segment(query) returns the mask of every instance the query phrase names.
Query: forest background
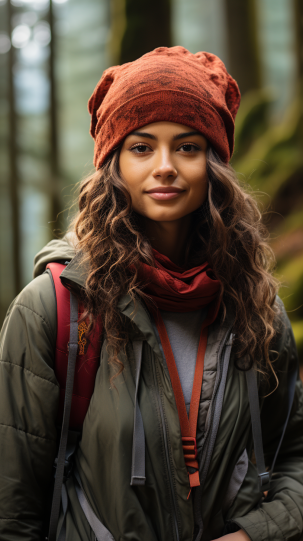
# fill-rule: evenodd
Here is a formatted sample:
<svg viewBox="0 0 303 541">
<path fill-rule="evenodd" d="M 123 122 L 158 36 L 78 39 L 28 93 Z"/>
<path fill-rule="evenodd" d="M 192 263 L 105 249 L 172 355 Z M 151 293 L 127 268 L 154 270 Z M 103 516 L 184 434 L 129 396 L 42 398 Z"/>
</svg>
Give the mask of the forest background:
<svg viewBox="0 0 303 541">
<path fill-rule="evenodd" d="M 93 142 L 89 135 L 89 119 L 87 102 L 104 69 L 111 65 L 131 61 L 158 46 L 182 45 L 194 53 L 202 49 L 217 54 L 225 63 L 229 72 L 238 81 L 243 98 L 236 122 L 236 145 L 232 163 L 242 181 L 251 184 L 265 213 L 264 219 L 269 229 L 271 242 L 277 258 L 276 274 L 282 283 L 280 293 L 292 322 L 301 362 L 303 367 L 303 44 L 303 0 L 172 0 L 20 0 L 0 0 L 0 319 L 0 325 L 11 301 L 31 279 L 34 255 L 46 243 L 65 229 L 74 186 L 92 170 Z"/>
</svg>

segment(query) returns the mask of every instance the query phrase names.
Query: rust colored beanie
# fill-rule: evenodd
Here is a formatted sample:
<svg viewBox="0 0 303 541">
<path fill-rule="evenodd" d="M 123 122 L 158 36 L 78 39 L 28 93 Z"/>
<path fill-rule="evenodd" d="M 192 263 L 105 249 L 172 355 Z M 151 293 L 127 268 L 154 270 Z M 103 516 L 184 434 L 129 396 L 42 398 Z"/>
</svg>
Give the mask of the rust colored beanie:
<svg viewBox="0 0 303 541">
<path fill-rule="evenodd" d="M 89 101 L 88 106 L 91 117 L 90 132 L 95 141 L 94 162 L 96 169 L 100 168 L 110 154 L 121 144 L 125 137 L 133 131 L 148 124 L 161 121 L 169 121 L 185 125 L 201 132 L 215 149 L 223 161 L 227 163 L 232 155 L 234 143 L 234 121 L 240 102 L 240 93 L 237 83 L 228 73 L 222 61 L 213 54 L 205 52 L 192 53 L 180 46 L 170 48 L 160 47 L 132 62 L 109 68 L 104 72 Z"/>
</svg>

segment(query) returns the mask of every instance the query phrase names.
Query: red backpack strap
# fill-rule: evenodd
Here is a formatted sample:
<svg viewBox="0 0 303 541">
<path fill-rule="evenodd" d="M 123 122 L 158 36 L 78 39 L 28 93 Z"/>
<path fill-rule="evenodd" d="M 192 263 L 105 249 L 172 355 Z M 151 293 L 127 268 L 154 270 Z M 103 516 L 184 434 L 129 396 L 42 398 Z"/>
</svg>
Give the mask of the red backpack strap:
<svg viewBox="0 0 303 541">
<path fill-rule="evenodd" d="M 78 324 L 78 347 L 70 419 L 70 428 L 78 430 L 82 428 L 83 423 L 94 388 L 96 374 L 99 364 L 102 335 L 102 325 L 100 321 L 96 323 L 95 328 L 86 340 L 85 333 L 88 328 L 88 322 L 84 320 Z M 57 333 L 55 357 L 55 372 L 60 388 L 60 397 L 58 417 L 58 421 L 61 425 L 62 419 L 65 393 L 68 357 L 68 349 L 70 330 L 70 295 L 69 291 L 61 282 L 60 276 L 66 265 L 56 262 L 47 264 L 47 268 L 51 274 L 53 281 L 55 290 L 57 307 Z M 79 306 L 79 320 L 83 311 L 83 307 Z"/>
</svg>

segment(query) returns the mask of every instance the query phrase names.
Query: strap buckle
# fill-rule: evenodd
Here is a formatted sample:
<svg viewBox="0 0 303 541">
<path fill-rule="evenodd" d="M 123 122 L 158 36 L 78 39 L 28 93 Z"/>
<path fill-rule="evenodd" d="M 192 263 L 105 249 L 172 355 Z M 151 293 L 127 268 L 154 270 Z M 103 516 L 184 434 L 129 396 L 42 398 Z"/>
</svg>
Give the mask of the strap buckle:
<svg viewBox="0 0 303 541">
<path fill-rule="evenodd" d="M 194 437 L 182 437 L 182 443 L 184 455 L 185 460 L 195 460 L 197 457 L 197 447 L 196 438 Z"/>
<path fill-rule="evenodd" d="M 270 487 L 271 473 L 269 470 L 268 472 L 266 472 L 259 474 L 258 475 L 260 487 L 262 492 L 268 491 Z"/>
<path fill-rule="evenodd" d="M 71 456 L 67 458 L 65 458 L 64 465 L 63 482 L 64 484 L 71 475 L 73 468 L 73 457 Z M 53 475 L 54 479 L 56 478 L 58 459 L 59 458 L 56 458 L 53 464 Z"/>
</svg>

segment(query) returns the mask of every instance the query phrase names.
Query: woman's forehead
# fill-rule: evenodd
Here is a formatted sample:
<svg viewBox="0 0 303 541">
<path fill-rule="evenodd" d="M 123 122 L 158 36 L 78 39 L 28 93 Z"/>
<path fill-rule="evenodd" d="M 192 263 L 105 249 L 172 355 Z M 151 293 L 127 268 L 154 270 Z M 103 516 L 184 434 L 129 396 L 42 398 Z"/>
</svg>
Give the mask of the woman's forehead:
<svg viewBox="0 0 303 541">
<path fill-rule="evenodd" d="M 199 136 L 205 138 L 201 132 L 189 126 L 173 122 L 167 121 L 160 121 L 158 122 L 150 123 L 139 128 L 130 133 L 127 137 L 134 136 L 144 136 L 148 137 L 152 139 L 156 139 L 160 136 L 164 135 L 170 137 L 168 138 L 177 139 L 181 138 L 186 135 L 195 136 Z"/>
</svg>

